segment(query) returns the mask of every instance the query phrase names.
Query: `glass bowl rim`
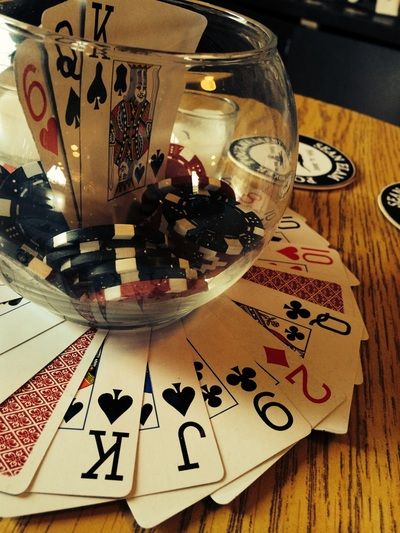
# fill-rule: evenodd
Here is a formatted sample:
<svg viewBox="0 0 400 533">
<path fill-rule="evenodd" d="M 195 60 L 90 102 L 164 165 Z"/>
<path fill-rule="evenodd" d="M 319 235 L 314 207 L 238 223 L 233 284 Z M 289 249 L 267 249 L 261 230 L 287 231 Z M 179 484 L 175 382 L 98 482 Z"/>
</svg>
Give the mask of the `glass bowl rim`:
<svg viewBox="0 0 400 533">
<path fill-rule="evenodd" d="M 253 36 L 257 38 L 257 46 L 253 45 L 249 50 L 226 52 L 196 52 L 190 53 L 182 52 L 164 51 L 153 49 L 146 49 L 121 45 L 117 43 L 103 43 L 89 40 L 82 37 L 76 37 L 58 33 L 24 22 L 0 12 L 0 30 L 9 31 L 40 42 L 48 41 L 72 47 L 76 50 L 84 52 L 95 48 L 103 53 L 109 52 L 115 54 L 116 52 L 138 54 L 146 56 L 165 58 L 165 60 L 180 63 L 200 63 L 204 61 L 209 62 L 225 63 L 257 60 L 262 56 L 275 54 L 277 50 L 277 37 L 268 27 L 256 20 L 221 6 L 215 6 L 201 0 L 179 0 L 166 3 L 183 6 L 197 5 L 216 14 L 221 18 L 230 19 L 250 30 Z M 8 4 L 7 0 L 0 0 L 0 9 L 2 4 Z"/>
</svg>

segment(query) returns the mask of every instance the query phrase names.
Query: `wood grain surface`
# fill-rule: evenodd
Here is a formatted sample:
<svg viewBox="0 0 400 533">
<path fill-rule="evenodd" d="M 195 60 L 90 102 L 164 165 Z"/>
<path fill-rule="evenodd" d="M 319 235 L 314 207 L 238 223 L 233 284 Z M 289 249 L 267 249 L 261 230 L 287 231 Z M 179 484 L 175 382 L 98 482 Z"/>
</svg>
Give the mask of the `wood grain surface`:
<svg viewBox="0 0 400 533">
<path fill-rule="evenodd" d="M 225 533 L 248 532 L 264 533 L 293 532 L 393 533 L 400 530 L 400 346 L 399 339 L 400 293 L 400 232 L 383 217 L 377 203 L 377 195 L 385 185 L 400 180 L 400 128 L 348 110 L 299 96 L 297 100 L 300 133 L 316 137 L 339 148 L 354 161 L 357 169 L 357 180 L 346 188 L 328 192 L 295 191 L 291 207 L 308 218 L 308 223 L 326 238 L 341 254 L 345 263 L 362 283 L 354 290 L 371 338 L 362 348 L 364 384 L 356 388 L 352 406 L 349 430 L 346 435 L 334 435 L 315 432 L 298 444 L 246 491 L 229 505 L 219 506 L 207 498 L 154 529 L 156 533 L 179 532 Z M 50 513 L 17 519 L 0 519 L 0 533 L 32 532 L 144 532 L 136 524 L 124 502 L 114 502 L 93 507 Z"/>
</svg>

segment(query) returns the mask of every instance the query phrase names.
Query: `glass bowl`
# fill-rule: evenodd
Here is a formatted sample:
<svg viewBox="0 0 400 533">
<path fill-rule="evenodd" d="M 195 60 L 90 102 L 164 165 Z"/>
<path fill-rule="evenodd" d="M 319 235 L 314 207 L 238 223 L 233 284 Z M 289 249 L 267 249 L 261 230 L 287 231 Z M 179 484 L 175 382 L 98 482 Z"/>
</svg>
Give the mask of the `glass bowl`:
<svg viewBox="0 0 400 533">
<path fill-rule="evenodd" d="M 97 327 L 124 329 L 162 326 L 176 320 L 221 294 L 244 274 L 268 242 L 290 199 L 297 161 L 297 127 L 293 95 L 271 31 L 256 22 L 238 14 L 196 1 L 144 2 L 140 11 L 123 2 L 110 6 L 94 3 L 84 11 L 79 0 L 47 7 L 40 2 L 0 1 L 0 273 L 17 293 L 72 321 Z"/>
</svg>

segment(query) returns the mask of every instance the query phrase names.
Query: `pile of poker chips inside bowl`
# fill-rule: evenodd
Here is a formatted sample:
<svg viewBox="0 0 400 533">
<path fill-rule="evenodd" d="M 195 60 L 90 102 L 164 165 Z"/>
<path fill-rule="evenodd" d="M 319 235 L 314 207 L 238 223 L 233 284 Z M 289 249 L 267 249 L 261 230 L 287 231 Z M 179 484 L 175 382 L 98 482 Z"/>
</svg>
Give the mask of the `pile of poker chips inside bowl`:
<svg viewBox="0 0 400 533">
<path fill-rule="evenodd" d="M 176 311 L 176 302 L 183 298 L 194 298 L 209 291 L 211 282 L 248 256 L 255 256 L 264 244 L 264 226 L 257 214 L 239 203 L 231 186 L 225 181 L 194 174 L 167 178 L 146 187 L 139 201 L 133 201 L 129 218 L 125 223 L 70 229 L 57 205 L 57 197 L 52 189 L 40 162 L 32 162 L 15 169 L 0 168 L 0 270 L 13 288 L 22 295 L 45 305 L 51 300 L 53 310 L 67 318 L 97 325 L 120 327 L 124 321 L 123 316 L 118 317 L 118 303 L 130 304 L 129 312 L 148 312 L 150 318 L 157 304 L 158 313 L 162 313 L 159 303 L 174 300 L 172 312 Z"/>
</svg>

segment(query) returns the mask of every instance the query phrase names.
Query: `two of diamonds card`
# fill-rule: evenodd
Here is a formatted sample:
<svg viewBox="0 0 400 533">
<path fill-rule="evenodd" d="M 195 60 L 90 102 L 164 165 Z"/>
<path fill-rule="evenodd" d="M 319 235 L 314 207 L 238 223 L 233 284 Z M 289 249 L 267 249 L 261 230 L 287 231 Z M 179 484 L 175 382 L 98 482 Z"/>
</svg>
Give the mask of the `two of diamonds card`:
<svg viewBox="0 0 400 533">
<path fill-rule="evenodd" d="M 4 336 L 0 367 L 5 378 L 0 387 L 0 506 L 3 515 L 13 516 L 95 504 L 116 498 L 125 499 L 138 524 L 150 528 L 208 495 L 220 505 L 232 500 L 275 463 L 301 439 L 315 429 L 343 433 L 347 430 L 354 384 L 363 382 L 359 353 L 360 341 L 368 337 L 351 288 L 358 280 L 344 267 L 339 255 L 295 213 L 289 211 L 283 217 L 271 242 L 242 279 L 221 297 L 205 305 L 180 322 L 163 329 L 141 333 L 96 332 L 43 315 L 39 321 L 36 308 L 24 299 L 5 305 L 0 316 L 0 326 L 14 329 L 16 343 Z M 31 326 L 22 334 L 17 325 L 31 317 Z"/>
</svg>

